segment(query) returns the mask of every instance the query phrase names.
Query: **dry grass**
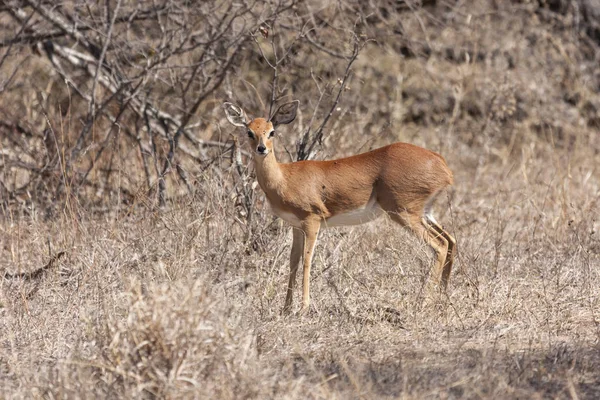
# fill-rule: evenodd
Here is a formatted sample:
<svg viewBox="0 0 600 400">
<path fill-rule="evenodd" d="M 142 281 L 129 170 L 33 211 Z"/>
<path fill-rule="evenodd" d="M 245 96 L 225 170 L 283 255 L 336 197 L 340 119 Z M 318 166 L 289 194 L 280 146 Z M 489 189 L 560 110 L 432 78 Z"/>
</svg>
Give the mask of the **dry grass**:
<svg viewBox="0 0 600 400">
<path fill-rule="evenodd" d="M 54 397 L 251 397 L 322 398 L 373 397 L 565 397 L 594 398 L 599 395 L 600 277 L 598 174 L 589 174 L 591 165 L 598 165 L 598 158 L 583 148 L 563 163 L 556 149 L 541 145 L 532 154 L 505 166 L 489 160 L 473 170 L 464 169 L 456 151 L 446 154 L 457 175 L 451 211 L 442 218 L 458 238 L 459 258 L 447 296 L 428 296 L 423 289 L 432 259 L 426 248 L 385 219 L 363 227 L 325 231 L 316 253 L 313 280 L 314 310 L 305 317 L 279 315 L 284 296 L 290 238 L 287 229 L 263 212 L 257 224 L 257 250 L 249 249 L 234 221 L 235 207 L 218 188 L 202 197 L 184 199 L 165 213 L 139 212 L 99 220 L 65 209 L 54 221 L 8 216 L 2 224 L 3 268 L 30 270 L 48 261 L 48 245 L 68 252 L 57 267 L 35 281 L 3 280 L 1 297 L 2 350 L 0 354 L 3 391 L 15 397 L 47 396 Z"/>
<path fill-rule="evenodd" d="M 427 19 L 436 46 L 463 45 L 500 55 L 461 63 L 446 55 L 405 58 L 390 39 L 367 48 L 355 66 L 355 77 L 330 127 L 320 157 L 340 156 L 403 139 L 442 152 L 455 174 L 455 188 L 436 207 L 438 218 L 458 239 L 458 256 L 446 295 L 426 291 L 433 254 L 417 240 L 385 219 L 358 227 L 323 231 L 312 265 L 312 309 L 306 316 L 282 316 L 291 241 L 290 229 L 269 214 L 259 188 L 249 189 L 257 198 L 249 224 L 240 206 L 243 181 L 226 154 L 211 160 L 212 166 L 185 164 L 196 191 L 191 195 L 172 173 L 168 208 L 158 211 L 152 198 L 139 189 L 143 178 L 133 149 L 126 144 L 114 151 L 112 182 L 123 182 L 135 196 L 130 204 L 120 200 L 118 192 L 98 190 L 93 201 L 68 194 L 50 206 L 39 200 L 45 189 L 20 203 L 0 203 L 0 270 L 15 273 L 36 271 L 61 250 L 66 255 L 34 279 L 3 277 L 0 284 L 0 397 L 12 398 L 416 398 L 600 398 L 600 145 L 597 121 L 600 100 L 592 85 L 599 77 L 568 31 L 552 35 L 554 25 L 531 17 L 531 12 L 497 11 L 499 18 L 490 18 L 488 2 L 477 2 L 469 25 L 459 12 L 442 28 Z M 244 93 L 232 77 L 201 117 L 208 128 L 199 137 L 225 140 L 229 133 L 218 106 L 227 91 L 248 102 L 255 93 Z M 297 138 L 297 131 L 287 127 L 276 145 L 284 161 Z M 59 137 L 69 137 L 70 115 L 51 120 Z M 245 64 L 237 72 L 260 90 L 261 75 Z M 420 21 L 408 17 L 403 26 L 419 40 Z M 20 181 L 6 168 L 0 176 L 6 186 Z M 305 127 L 312 111 L 308 108 L 296 123 Z M 308 93 L 312 82 L 299 82 L 298 93 Z M 507 68 L 507 54 L 514 58 L 515 67 Z"/>
</svg>

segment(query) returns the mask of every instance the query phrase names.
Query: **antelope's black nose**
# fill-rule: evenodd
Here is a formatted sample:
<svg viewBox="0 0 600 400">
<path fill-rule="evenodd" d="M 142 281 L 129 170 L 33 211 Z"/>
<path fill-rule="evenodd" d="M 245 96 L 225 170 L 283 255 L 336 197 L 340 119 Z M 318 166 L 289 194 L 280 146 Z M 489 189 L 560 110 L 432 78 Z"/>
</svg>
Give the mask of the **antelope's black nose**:
<svg viewBox="0 0 600 400">
<path fill-rule="evenodd" d="M 264 153 L 266 151 L 266 147 L 263 145 L 259 145 L 257 148 L 257 152 L 262 153 Z"/>
</svg>

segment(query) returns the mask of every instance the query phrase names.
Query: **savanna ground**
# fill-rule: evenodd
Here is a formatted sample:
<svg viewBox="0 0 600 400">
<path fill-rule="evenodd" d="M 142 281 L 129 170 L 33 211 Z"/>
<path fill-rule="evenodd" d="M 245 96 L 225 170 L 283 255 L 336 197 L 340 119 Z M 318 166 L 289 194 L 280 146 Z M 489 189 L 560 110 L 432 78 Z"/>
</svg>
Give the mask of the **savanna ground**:
<svg viewBox="0 0 600 400">
<path fill-rule="evenodd" d="M 600 48 L 599 7 L 595 1 L 477 1 L 207 2 L 195 6 L 183 1 L 37 2 L 16 0 L 1 2 L 2 42 L 0 65 L 0 268 L 0 398 L 590 398 L 600 398 Z M 300 116 L 291 126 L 280 128 L 275 142 L 280 161 L 296 159 L 314 143 L 313 158 L 341 157 L 401 140 L 441 152 L 456 176 L 454 188 L 436 206 L 436 216 L 458 240 L 458 255 L 447 293 L 426 290 L 433 256 L 427 247 L 388 220 L 322 232 L 312 265 L 312 309 L 305 315 L 281 316 L 287 281 L 291 233 L 286 225 L 268 213 L 261 190 L 255 184 L 243 134 L 226 123 L 220 103 L 237 102 L 255 116 L 267 114 L 272 99 L 281 102 L 300 98 Z M 317 138 L 320 126 L 331 109 L 333 114 Z"/>
</svg>

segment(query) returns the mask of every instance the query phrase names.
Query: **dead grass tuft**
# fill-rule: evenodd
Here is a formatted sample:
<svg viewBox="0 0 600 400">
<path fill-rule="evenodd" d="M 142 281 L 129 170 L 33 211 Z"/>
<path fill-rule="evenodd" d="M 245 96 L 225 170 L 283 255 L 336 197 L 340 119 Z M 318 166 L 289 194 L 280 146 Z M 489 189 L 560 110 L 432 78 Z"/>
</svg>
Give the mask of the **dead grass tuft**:
<svg viewBox="0 0 600 400">
<path fill-rule="evenodd" d="M 240 59 L 193 116 L 191 134 L 208 142 L 196 145 L 183 136 L 172 166 L 165 175 L 164 207 L 158 207 L 159 169 L 169 151 L 169 138 L 149 135 L 143 120 L 128 110 L 117 125 L 99 116 L 79 156 L 65 166 L 87 116 L 87 104 L 77 99 L 46 60 L 19 43 L 0 66 L 2 71 L 18 71 L 0 100 L 0 391 L 5 398 L 338 398 L 600 398 L 600 162 L 598 44 L 586 30 L 594 25 L 576 25 L 574 1 L 559 12 L 544 2 L 423 2 L 423 8 L 407 9 L 403 2 L 384 2 L 358 26 L 366 36 L 378 38 L 357 58 L 348 87 L 331 120 L 317 158 L 338 157 L 401 140 L 441 152 L 454 172 L 456 185 L 436 207 L 436 216 L 458 240 L 458 255 L 447 294 L 430 294 L 425 290 L 433 255 L 419 241 L 384 219 L 364 226 L 323 231 L 317 247 L 311 280 L 313 308 L 306 316 L 282 316 L 291 240 L 289 228 L 269 214 L 263 194 L 255 184 L 245 154 L 237 165 L 219 104 L 233 98 L 259 114 L 270 94 L 268 70 L 255 47 L 241 46 Z M 303 102 L 295 127 L 277 132 L 278 159 L 288 161 L 301 131 L 309 128 L 319 86 L 327 103 L 345 64 L 306 43 L 298 41 L 281 69 L 281 86 Z M 174 114 L 194 100 L 195 86 L 187 93 L 179 78 L 190 71 L 163 64 L 148 75 L 147 98 Z M 330 40 L 334 51 L 349 50 L 337 18 L 354 19 L 367 2 L 301 2 L 320 18 L 313 40 Z M 125 65 L 137 72 L 148 46 L 160 37 L 151 19 L 130 32 L 138 41 L 118 37 L 107 53 L 111 62 L 134 48 L 141 54 Z M 298 23 L 299 8 L 282 15 L 274 34 L 288 39 L 284 23 Z M 86 21 L 102 25 L 105 18 L 78 15 Z M 189 58 L 174 54 L 176 62 L 196 60 L 191 46 Z M 91 84 L 89 77 L 76 75 L 83 90 Z M 217 58 L 230 54 L 218 47 L 209 49 Z M 130 11 L 137 3 L 123 2 Z M 105 11 L 90 4 L 99 16 Z M 54 11 L 73 11 L 68 5 Z"/>
</svg>

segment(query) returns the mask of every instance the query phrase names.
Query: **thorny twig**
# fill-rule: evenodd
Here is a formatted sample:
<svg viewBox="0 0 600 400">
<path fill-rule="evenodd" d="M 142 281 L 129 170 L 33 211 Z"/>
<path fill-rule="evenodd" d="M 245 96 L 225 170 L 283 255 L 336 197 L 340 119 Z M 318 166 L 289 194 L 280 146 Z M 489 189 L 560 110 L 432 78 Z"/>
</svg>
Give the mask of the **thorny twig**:
<svg viewBox="0 0 600 400">
<path fill-rule="evenodd" d="M 310 125 L 298 143 L 298 160 L 304 160 L 312 158 L 314 149 L 317 144 L 322 144 L 324 128 L 336 109 L 340 100 L 342 93 L 346 89 L 346 85 L 351 73 L 351 67 L 362 49 L 368 42 L 360 43 L 357 36 L 354 34 L 353 53 L 348 59 L 344 75 L 341 81 L 337 95 L 329 111 L 326 115 L 321 124 L 317 129 L 314 135 L 310 139 Z"/>
</svg>

